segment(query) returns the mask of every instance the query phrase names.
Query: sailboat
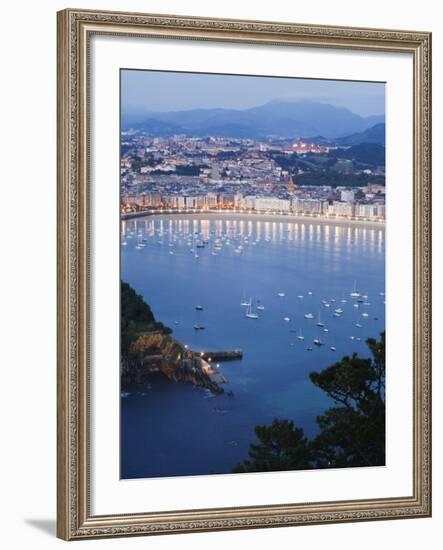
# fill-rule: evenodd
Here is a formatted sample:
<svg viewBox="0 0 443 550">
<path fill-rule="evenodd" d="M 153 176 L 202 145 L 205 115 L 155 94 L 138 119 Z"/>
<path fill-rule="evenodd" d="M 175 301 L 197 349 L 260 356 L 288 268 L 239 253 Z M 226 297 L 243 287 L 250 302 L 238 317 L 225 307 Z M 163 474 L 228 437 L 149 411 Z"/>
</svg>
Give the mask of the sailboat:
<svg viewBox="0 0 443 550">
<path fill-rule="evenodd" d="M 299 330 L 299 335 L 297 337 L 298 340 L 303 341 L 305 339 L 303 335 L 302 336 L 301 327 Z"/>
<path fill-rule="evenodd" d="M 306 319 L 310 319 L 308 320 L 314 319 L 314 315 L 312 313 L 308 313 L 304 315 L 305 320 Z"/>
<path fill-rule="evenodd" d="M 243 307 L 247 307 L 251 306 L 251 302 L 250 300 L 248 301 L 243 294 L 240 304 Z"/>
<path fill-rule="evenodd" d="M 354 281 L 354 284 L 352 292 L 350 294 L 351 297 L 354 298 L 360 298 L 361 295 L 360 292 L 357 291 L 356 286 L 356 281 Z"/>
<path fill-rule="evenodd" d="M 316 324 L 316 325 L 320 327 L 324 327 L 324 323 L 321 320 L 320 311 L 318 314 L 318 320 Z"/>
<path fill-rule="evenodd" d="M 321 340 L 319 339 L 321 338 L 315 338 L 313 341 L 313 343 L 317 346 L 322 346 L 323 344 Z"/>
<path fill-rule="evenodd" d="M 246 313 L 245 316 L 250 319 L 258 319 L 259 317 L 258 313 L 256 313 L 252 311 L 252 306 L 251 299 Z"/>
</svg>

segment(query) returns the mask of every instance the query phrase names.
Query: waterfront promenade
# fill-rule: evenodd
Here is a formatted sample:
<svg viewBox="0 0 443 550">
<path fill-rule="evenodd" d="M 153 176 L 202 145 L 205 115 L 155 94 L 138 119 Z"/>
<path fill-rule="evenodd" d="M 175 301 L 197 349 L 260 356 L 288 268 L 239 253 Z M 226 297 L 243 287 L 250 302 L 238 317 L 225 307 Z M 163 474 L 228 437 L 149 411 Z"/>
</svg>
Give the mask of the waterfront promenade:
<svg viewBox="0 0 443 550">
<path fill-rule="evenodd" d="M 385 225 L 384 220 L 377 220 L 321 216 L 313 216 L 289 213 L 285 214 L 281 213 L 273 213 L 246 211 L 224 210 L 164 210 L 157 209 L 138 212 L 123 213 L 121 216 L 122 221 L 146 217 L 152 217 L 166 219 L 178 216 L 184 216 L 188 219 L 200 219 L 206 217 L 222 217 L 226 219 L 245 219 L 258 220 L 268 222 L 290 222 L 316 224 L 336 225 L 347 226 L 360 226 L 384 229 Z"/>
</svg>

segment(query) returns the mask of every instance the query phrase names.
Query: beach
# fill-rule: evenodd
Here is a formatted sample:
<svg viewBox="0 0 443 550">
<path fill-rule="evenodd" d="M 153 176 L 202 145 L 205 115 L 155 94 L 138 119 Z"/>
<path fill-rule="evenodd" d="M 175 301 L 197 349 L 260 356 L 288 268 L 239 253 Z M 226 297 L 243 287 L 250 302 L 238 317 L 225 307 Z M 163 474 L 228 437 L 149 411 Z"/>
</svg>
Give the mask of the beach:
<svg viewBox="0 0 443 550">
<path fill-rule="evenodd" d="M 266 222 L 275 222 L 298 223 L 314 224 L 364 227 L 385 229 L 385 221 L 348 219 L 335 218 L 323 216 L 307 216 L 291 214 L 271 214 L 263 213 L 226 211 L 220 210 L 184 211 L 178 211 L 166 210 L 162 212 L 152 211 L 127 213 L 121 215 L 122 222 L 132 219 L 139 219 L 145 217 L 149 217 L 155 219 L 173 219 L 179 216 L 188 219 L 195 219 L 214 218 L 238 220 L 254 220 Z"/>
</svg>

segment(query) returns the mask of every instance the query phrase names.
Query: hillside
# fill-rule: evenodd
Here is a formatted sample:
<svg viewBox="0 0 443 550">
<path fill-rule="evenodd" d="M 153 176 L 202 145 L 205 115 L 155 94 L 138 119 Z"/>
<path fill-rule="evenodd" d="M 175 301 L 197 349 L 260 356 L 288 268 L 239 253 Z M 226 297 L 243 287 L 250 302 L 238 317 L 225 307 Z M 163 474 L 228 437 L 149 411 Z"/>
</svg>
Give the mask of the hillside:
<svg viewBox="0 0 443 550">
<path fill-rule="evenodd" d="M 337 142 L 340 145 L 358 145 L 364 143 L 372 143 L 385 146 L 385 137 L 386 129 L 384 123 L 379 123 L 369 128 L 362 132 L 357 133 L 338 139 Z"/>
<path fill-rule="evenodd" d="M 164 326 L 162 322 L 157 322 L 150 308 L 144 301 L 142 297 L 136 293 L 130 285 L 122 281 L 121 284 L 121 354 L 124 359 L 128 356 L 130 346 L 138 337 L 141 333 L 152 331 L 159 331 L 165 334 L 173 332 L 169 328 Z"/>
</svg>

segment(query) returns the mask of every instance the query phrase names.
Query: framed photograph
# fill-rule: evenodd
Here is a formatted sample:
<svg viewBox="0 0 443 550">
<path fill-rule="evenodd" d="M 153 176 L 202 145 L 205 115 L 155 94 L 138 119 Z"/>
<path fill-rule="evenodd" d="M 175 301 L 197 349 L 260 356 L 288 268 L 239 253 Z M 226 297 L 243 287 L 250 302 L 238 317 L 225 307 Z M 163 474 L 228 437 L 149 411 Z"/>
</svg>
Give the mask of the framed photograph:
<svg viewBox="0 0 443 550">
<path fill-rule="evenodd" d="M 431 36 L 426 32 L 337 27 L 68 9 L 58 13 L 58 536 L 64 540 L 422 517 L 431 515 L 430 388 L 431 100 L 430 96 Z"/>
</svg>

